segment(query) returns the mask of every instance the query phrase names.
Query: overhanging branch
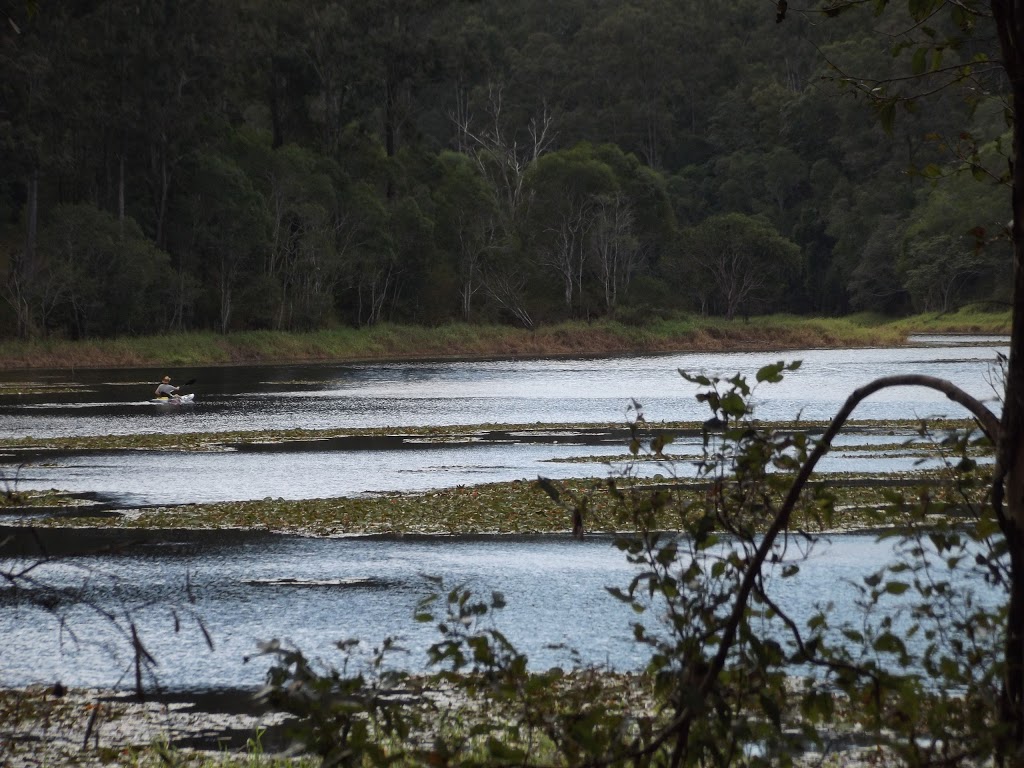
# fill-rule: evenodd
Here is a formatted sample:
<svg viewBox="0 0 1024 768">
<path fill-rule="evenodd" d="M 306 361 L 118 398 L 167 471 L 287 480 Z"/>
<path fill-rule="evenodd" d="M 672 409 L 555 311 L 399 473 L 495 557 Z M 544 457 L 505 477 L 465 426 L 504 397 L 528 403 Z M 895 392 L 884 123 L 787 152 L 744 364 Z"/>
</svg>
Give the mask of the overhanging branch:
<svg viewBox="0 0 1024 768">
<path fill-rule="evenodd" d="M 1000 421 L 984 404 L 949 381 L 927 375 L 907 374 L 879 378 L 855 390 L 848 398 L 796 476 L 785 499 L 748 566 L 736 596 L 732 611 L 725 625 L 718 650 L 700 684 L 698 702 L 706 699 L 722 670 L 733 644 L 751 593 L 779 534 L 787 528 L 792 513 L 803 489 L 821 458 L 829 451 L 832 441 L 846 423 L 857 406 L 869 396 L 884 389 L 903 386 L 919 386 L 939 391 L 968 410 L 977 420 L 983 432 L 996 445 L 1000 432 Z M 682 711 L 664 731 L 665 737 L 674 732 L 687 730 L 689 723 L 699 715 L 699 710 L 691 706 Z"/>
</svg>

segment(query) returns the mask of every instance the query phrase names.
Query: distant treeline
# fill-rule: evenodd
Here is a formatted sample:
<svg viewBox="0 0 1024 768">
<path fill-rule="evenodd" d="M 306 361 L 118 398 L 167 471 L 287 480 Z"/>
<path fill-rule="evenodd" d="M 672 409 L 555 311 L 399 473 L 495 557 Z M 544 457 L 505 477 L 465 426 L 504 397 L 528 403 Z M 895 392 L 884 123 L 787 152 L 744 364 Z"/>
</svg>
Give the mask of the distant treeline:
<svg viewBox="0 0 1024 768">
<path fill-rule="evenodd" d="M 949 63 L 977 59 L 975 79 L 937 90 L 933 82 L 907 81 L 906 93 L 937 91 L 929 99 L 873 108 L 869 94 L 842 81 L 848 76 L 888 80 L 921 70 L 891 13 L 882 21 L 859 7 L 837 19 L 795 10 L 777 24 L 775 4 L 764 0 L 521 0 L 368 0 L 332 2 L 297 0 L 71 0 L 59 3 L 7 3 L 0 36 L 0 335 L 88 337 L 195 330 L 300 330 L 394 322 L 433 325 L 454 320 L 513 323 L 528 328 L 569 319 L 612 317 L 632 323 L 688 311 L 729 317 L 767 312 L 814 313 L 946 311 L 966 303 L 1005 301 L 1010 263 L 1005 233 L 1010 194 L 999 181 L 1006 171 L 1004 82 L 986 74 L 987 36 L 946 52 Z"/>
</svg>

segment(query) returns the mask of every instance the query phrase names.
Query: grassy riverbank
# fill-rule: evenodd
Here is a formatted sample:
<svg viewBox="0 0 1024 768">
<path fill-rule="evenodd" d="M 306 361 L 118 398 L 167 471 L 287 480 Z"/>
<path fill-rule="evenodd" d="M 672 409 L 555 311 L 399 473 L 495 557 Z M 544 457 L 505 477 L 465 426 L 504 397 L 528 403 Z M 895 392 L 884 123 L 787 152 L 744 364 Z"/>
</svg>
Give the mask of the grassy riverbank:
<svg viewBox="0 0 1024 768">
<path fill-rule="evenodd" d="M 514 327 L 455 324 L 433 328 L 385 324 L 363 329 L 344 328 L 306 333 L 258 331 L 228 334 L 193 333 L 80 341 L 49 339 L 0 341 L 0 368 L 64 368 L 226 365 L 305 361 L 350 361 L 461 358 L 496 358 L 667 353 L 681 351 L 780 350 L 798 348 L 889 346 L 900 344 L 912 333 L 1009 333 L 1010 312 L 963 311 L 957 314 L 916 316 L 895 321 L 864 314 L 842 318 L 809 318 L 779 315 L 729 321 L 718 318 L 688 317 L 654 321 L 641 327 L 612 321 L 563 323 L 530 331 Z"/>
</svg>

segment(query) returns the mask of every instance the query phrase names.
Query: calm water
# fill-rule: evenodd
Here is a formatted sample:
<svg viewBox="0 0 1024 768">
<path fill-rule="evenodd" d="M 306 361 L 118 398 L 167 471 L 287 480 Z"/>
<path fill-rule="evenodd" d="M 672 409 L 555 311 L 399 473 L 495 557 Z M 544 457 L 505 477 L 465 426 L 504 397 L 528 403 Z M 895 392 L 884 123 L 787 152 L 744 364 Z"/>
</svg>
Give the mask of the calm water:
<svg viewBox="0 0 1024 768">
<path fill-rule="evenodd" d="M 679 376 L 678 371 L 753 375 L 761 366 L 781 360 L 803 360 L 803 367 L 779 384 L 759 387 L 756 399 L 758 416 L 767 419 L 830 419 L 853 389 L 883 374 L 920 373 L 951 379 L 982 400 L 994 401 L 993 366 L 997 352 L 1008 352 L 1004 337 L 962 343 L 889 349 L 807 350 L 773 353 L 691 354 L 596 359 L 239 367 L 174 371 L 177 382 L 195 378 L 196 407 L 177 409 L 146 404 L 162 371 L 155 370 L 103 370 L 46 372 L 0 371 L 0 382 L 28 382 L 72 390 L 53 394 L 0 396 L 0 432 L 15 436 L 112 435 L 169 432 L 217 432 L 260 429 L 380 428 L 437 425 L 622 423 L 632 398 L 640 402 L 649 421 L 702 421 L 711 414 L 693 398 L 696 390 Z M 919 387 L 886 390 L 869 398 L 856 413 L 857 418 L 884 419 L 963 414 L 940 394 Z"/>
<path fill-rule="evenodd" d="M 28 381 L 55 387 L 49 394 L 0 396 L 0 433 L 16 436 L 111 435 L 276 429 L 501 424 L 540 426 L 563 424 L 622 424 L 633 399 L 641 403 L 648 421 L 701 421 L 710 415 L 677 370 L 754 374 L 762 365 L 779 359 L 802 360 L 804 365 L 779 384 L 757 388 L 757 415 L 767 419 L 831 419 L 851 390 L 881 375 L 914 372 L 952 379 L 995 409 L 996 352 L 1007 352 L 1004 338 L 931 339 L 932 344 L 899 349 L 811 350 L 772 354 L 691 354 L 606 359 L 294 366 L 201 369 L 175 372 L 178 380 L 196 378 L 197 406 L 174 409 L 145 402 L 160 371 L 2 372 L 0 381 Z M 56 488 L 98 494 L 120 506 L 254 499 L 352 496 L 383 491 L 410 491 L 521 479 L 603 476 L 610 471 L 604 461 L 623 455 L 623 437 L 601 441 L 564 432 L 555 440 L 545 435 L 491 435 L 459 444 L 404 443 L 399 450 L 334 441 L 211 454 L 182 454 L 140 451 L 61 456 L 12 453 L 0 456 L 0 473 L 24 489 Z M 866 419 L 899 419 L 965 415 L 961 408 L 933 391 L 916 387 L 884 391 L 868 399 L 854 415 Z M 913 468 L 916 456 L 863 457 L 838 453 L 822 466 L 822 471 L 893 471 Z M 696 437 L 673 445 L 678 474 L 685 475 L 698 448 Z M 850 446 L 869 438 L 851 435 L 844 444 Z M 565 463 L 580 456 L 596 458 L 588 463 Z"/>
<path fill-rule="evenodd" d="M 399 636 L 409 653 L 396 661 L 405 668 L 422 669 L 426 645 L 438 639 L 430 627 L 411 621 L 416 604 L 429 590 L 423 574 L 443 576 L 449 584 L 465 582 L 483 594 L 499 589 L 509 595 L 509 606 L 498 618 L 499 626 L 540 666 L 586 662 L 633 669 L 645 660 L 631 640 L 630 616 L 603 588 L 626 585 L 633 572 L 609 539 L 598 537 L 579 543 L 560 537 L 345 539 L 320 540 L 250 533 L 193 534 L 173 533 L 143 535 L 143 544 L 100 555 L 77 554 L 48 564 L 35 574 L 49 584 L 79 592 L 112 614 L 133 616 L 150 651 L 160 660 L 159 680 L 170 689 L 196 689 L 260 685 L 267 662 L 244 662 L 264 639 L 281 638 L 328 662 L 339 662 L 331 643 L 352 636 L 374 643 L 389 635 Z M 950 378 L 997 409 L 994 362 L 1006 339 L 957 337 L 903 349 L 813 350 L 777 354 L 679 355 L 589 360 L 281 366 L 173 371 L 177 381 L 196 377 L 197 406 L 173 410 L 144 404 L 162 371 L 0 372 L 0 381 L 51 386 L 46 395 L 0 395 L 0 432 L 8 436 L 119 435 L 141 433 L 481 424 L 544 425 L 621 423 L 633 398 L 642 403 L 648 421 L 702 420 L 709 415 L 677 370 L 751 374 L 778 358 L 805 362 L 780 385 L 758 388 L 757 407 L 761 418 L 829 419 L 854 388 L 878 376 L 909 371 Z M 13 452 L 0 456 L 0 480 L 20 486 L 96 492 L 122 505 L 278 497 L 305 498 L 433 488 L 522 478 L 604 476 L 623 452 L 622 436 L 579 435 L 552 428 L 547 435 L 510 429 L 458 444 L 323 441 L 201 454 L 122 451 L 76 455 L 47 455 Z M 53 604 L 68 622 L 62 631 L 54 615 L 0 593 L 0 686 L 59 680 L 73 685 L 129 685 L 131 676 L 124 638 L 94 611 Z M 786 606 L 805 617 L 818 602 L 835 601 L 834 625 L 852 610 L 851 583 L 889 559 L 889 550 L 869 536 L 839 536 L 804 564 L 800 576 L 781 585 Z M 965 415 L 940 395 L 918 388 L 883 392 L 867 401 L 854 417 L 883 419 Z M 851 448 L 899 441 L 900 435 L 855 434 L 842 438 L 824 470 L 880 471 L 911 467 L 917 457 L 907 452 L 865 457 Z M 685 475 L 698 443 L 691 437 L 674 445 L 679 473 Z M 73 535 L 80 548 L 102 544 L 105 533 Z M 211 653 L 196 626 L 197 617 L 207 626 L 216 646 Z M 585 464 L 558 461 L 581 456 L 598 458 Z"/>
<path fill-rule="evenodd" d="M 558 445 L 547 442 L 497 443 L 483 442 L 397 450 L 313 450 L 286 445 L 267 450 L 218 453 L 121 452 L 41 458 L 10 470 L 16 486 L 24 490 L 57 488 L 76 493 L 93 493 L 116 508 L 277 498 L 296 499 L 355 497 L 390 491 L 419 492 L 440 488 L 519 480 L 603 477 L 624 471 L 625 438 L 597 445 L 575 441 L 571 435 L 560 435 Z M 819 472 L 896 472 L 932 467 L 940 460 L 934 457 L 922 463 L 921 454 L 911 451 L 887 451 L 883 454 L 843 451 L 843 447 L 898 442 L 904 438 L 885 435 L 851 435 L 835 440 L 836 450 L 819 464 Z M 670 474 L 680 477 L 694 476 L 701 440 L 691 437 L 674 443 L 668 452 L 674 459 L 671 465 L 649 462 L 634 467 L 637 475 Z"/>
<path fill-rule="evenodd" d="M 266 660 L 245 661 L 262 641 L 277 638 L 301 648 L 309 656 L 340 665 L 333 642 L 357 637 L 371 646 L 388 636 L 398 637 L 407 652 L 393 659 L 400 669 L 424 670 L 426 646 L 440 639 L 432 625 L 412 621 L 417 603 L 431 591 L 424 574 L 444 577 L 448 588 L 464 583 L 485 599 L 494 589 L 506 594 L 509 606 L 495 617 L 496 625 L 529 656 L 535 668 L 582 663 L 609 664 L 618 669 L 637 669 L 647 658 L 631 639 L 632 612 L 606 593 L 605 586 L 626 587 L 634 571 L 608 537 L 592 537 L 580 543 L 564 537 L 449 537 L 390 539 L 315 539 L 242 533 L 217 535 L 169 533 L 154 536 L 143 545 L 116 554 L 70 557 L 36 574 L 52 583 L 80 589 L 81 595 L 98 601 L 108 610 L 130 612 L 150 652 L 159 660 L 158 679 L 169 690 L 258 686 L 263 680 Z M 91 610 L 73 610 L 67 619 L 80 641 L 76 644 L 49 613 L 7 600 L 0 604 L 0 685 L 59 681 L 77 685 L 132 685 L 131 660 L 124 640 Z M 776 596 L 797 618 L 806 619 L 816 604 L 835 603 L 829 615 L 832 626 L 855 618 L 853 583 L 890 559 L 890 550 L 870 536 L 844 535 L 818 545 L 797 577 L 780 582 Z M 216 646 L 211 652 L 193 620 L 198 616 L 204 621 Z M 181 631 L 174 632 L 173 606 L 181 620 Z"/>
</svg>

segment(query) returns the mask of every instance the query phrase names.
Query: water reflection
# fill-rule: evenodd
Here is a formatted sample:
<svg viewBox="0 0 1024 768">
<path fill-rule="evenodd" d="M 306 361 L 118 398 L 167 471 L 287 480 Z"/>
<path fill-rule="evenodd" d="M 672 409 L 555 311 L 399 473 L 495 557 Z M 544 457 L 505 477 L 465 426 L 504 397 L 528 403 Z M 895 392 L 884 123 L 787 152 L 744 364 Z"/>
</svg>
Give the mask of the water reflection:
<svg viewBox="0 0 1024 768">
<path fill-rule="evenodd" d="M 757 390 L 758 415 L 767 419 L 831 419 L 850 391 L 878 376 L 910 371 L 955 380 L 971 394 L 996 406 L 999 374 L 994 367 L 997 352 L 1007 353 L 1005 339 L 994 338 L 984 343 L 950 346 L 926 346 L 891 349 L 811 350 L 771 353 L 686 354 L 577 360 L 493 361 L 348 365 L 302 365 L 192 369 L 178 372 L 178 378 L 196 378 L 197 405 L 189 410 L 146 405 L 158 370 L 49 372 L 1 372 L 0 381 L 73 382 L 69 391 L 0 395 L 0 431 L 15 436 L 111 435 L 281 429 L 378 428 L 414 426 L 487 424 L 620 423 L 632 398 L 642 403 L 648 419 L 673 421 L 704 420 L 707 408 L 693 400 L 694 389 L 679 377 L 678 370 L 752 374 L 763 365 L 781 359 L 803 361 L 803 367 L 780 383 Z M 917 387 L 886 390 L 871 397 L 857 411 L 858 418 L 889 419 L 963 414 L 939 393 Z"/>
<path fill-rule="evenodd" d="M 241 533 L 209 535 L 140 533 L 144 546 L 100 557 L 84 556 L 50 564 L 38 575 L 93 596 L 108 610 L 131 609 L 151 652 L 161 661 L 160 680 L 171 689 L 254 686 L 262 682 L 263 662 L 243 662 L 261 640 L 279 636 L 331 661 L 333 642 L 350 636 L 375 641 L 399 634 L 411 652 L 401 663 L 421 669 L 425 644 L 437 639 L 429 627 L 411 622 L 414 607 L 426 590 L 423 574 L 434 574 L 484 590 L 501 589 L 512 598 L 500 626 L 541 666 L 571 662 L 563 646 L 577 647 L 584 661 L 634 669 L 645 659 L 631 639 L 630 615 L 603 590 L 606 585 L 625 586 L 633 572 L 608 539 L 596 537 L 579 544 L 564 538 L 436 538 L 319 540 Z M 675 355 L 588 360 L 273 366 L 176 371 L 177 379 L 196 378 L 197 406 L 186 410 L 143 405 L 161 371 L 0 372 L 0 381 L 36 381 L 31 394 L 0 394 L 0 433 L 24 437 L 483 424 L 621 424 L 630 400 L 639 399 L 649 420 L 701 421 L 709 414 L 675 370 L 751 373 L 777 359 L 803 359 L 803 369 L 758 392 L 758 415 L 767 419 L 829 419 L 853 389 L 878 376 L 909 371 L 952 379 L 997 410 L 996 352 L 1006 352 L 1005 339 L 977 339 L 968 344 L 878 350 L 812 350 L 772 354 Z M 35 458 L 17 472 L 23 486 L 100 492 L 124 505 L 280 497 L 305 498 L 433 488 L 524 478 L 605 475 L 623 451 L 621 441 L 596 441 L 553 430 L 544 439 L 515 434 L 456 445 L 404 445 L 401 450 L 331 444 L 205 454 L 140 451 Z M 124 684 L 131 669 L 122 641 L 94 611 L 76 610 L 68 617 L 83 643 L 73 644 L 48 612 L 9 601 L 0 606 L 0 682 L 8 686 L 59 680 L 72 685 Z M 834 625 L 853 604 L 849 582 L 879 567 L 891 553 L 868 536 L 843 536 L 804 564 L 799 579 L 787 580 L 787 607 L 806 617 L 817 601 L 835 601 Z M 916 388 L 880 392 L 856 411 L 859 418 L 898 419 L 964 414 L 938 393 Z M 882 457 L 853 450 L 859 445 L 891 445 L 899 435 L 845 435 L 822 471 L 887 471 L 915 467 L 916 453 L 901 450 Z M 686 477 L 699 446 L 693 437 L 673 444 L 678 473 Z M 190 610 L 205 621 L 217 645 L 212 653 L 188 619 Z M 175 633 L 170 601 L 182 607 L 183 631 Z M 16 452 L 0 458 L 11 469 L 32 455 Z M 109 534 L 75 532 L 78 540 Z M 105 651 L 121 649 L 116 661 Z"/>
<path fill-rule="evenodd" d="M 348 497 L 387 492 L 421 492 L 440 488 L 522 480 L 604 477 L 629 471 L 643 478 L 657 474 L 687 478 L 695 475 L 701 448 L 700 438 L 680 439 L 666 451 L 672 462 L 645 462 L 627 467 L 625 438 L 594 445 L 567 436 L 558 441 L 445 444 L 389 450 L 345 449 L 311 450 L 309 446 L 269 445 L 256 452 L 198 453 L 139 451 L 54 457 L 20 466 L 16 482 L 23 491 L 59 488 L 71 492 L 97 494 L 116 507 L 256 500 L 267 498 L 300 499 Z M 923 459 L 920 452 L 909 448 L 880 452 L 853 450 L 874 441 L 898 442 L 896 437 L 852 435 L 835 440 L 836 449 L 819 464 L 819 472 L 904 472 L 937 467 L 942 460 L 934 455 Z"/>
<path fill-rule="evenodd" d="M 310 656 L 340 664 L 332 643 L 350 637 L 376 644 L 386 636 L 398 636 L 409 653 L 394 660 L 402 669 L 423 670 L 426 646 L 439 639 L 433 626 L 411 620 L 418 602 L 430 589 L 423 574 L 442 576 L 449 587 L 464 583 L 484 598 L 494 589 L 508 595 L 508 608 L 497 616 L 498 626 L 529 656 L 535 668 L 578 663 L 567 647 L 579 651 L 579 661 L 636 670 L 647 658 L 631 637 L 634 615 L 606 592 L 605 586 L 627 586 L 634 571 L 608 537 L 592 537 L 581 543 L 565 537 L 435 537 L 320 539 L 238 533 L 212 534 L 144 533 L 140 546 L 99 557 L 77 556 L 45 568 L 36 576 L 54 583 L 83 588 L 82 596 L 98 600 L 110 610 L 129 609 L 151 651 L 160 661 L 160 683 L 172 689 L 256 686 L 262 682 L 265 662 L 245 662 L 260 642 L 275 637 L 299 646 Z M 72 685 L 130 685 L 129 662 L 124 643 L 94 611 L 73 610 L 68 620 L 84 643 L 77 646 L 61 634 L 52 616 L 36 608 L 0 603 L 0 630 L 6 641 L 0 660 L 0 678 L 7 686 L 59 680 Z M 833 603 L 829 618 L 832 627 L 857 617 L 852 584 L 891 559 L 892 550 L 868 535 L 842 535 L 816 547 L 796 578 L 777 581 L 778 597 L 799 621 L 806 620 L 818 606 Z M 201 616 L 216 644 L 212 652 L 189 618 Z M 184 629 L 175 634 L 171 606 L 177 605 Z"/>
<path fill-rule="evenodd" d="M 67 372 L 32 372 L 31 379 L 54 386 L 32 394 L 0 396 L 0 431 L 13 436 L 61 436 L 244 431 L 267 429 L 394 428 L 411 426 L 501 424 L 622 424 L 634 399 L 642 403 L 648 421 L 674 420 L 701 421 L 709 414 L 676 370 L 754 373 L 761 366 L 781 357 L 804 360 L 803 368 L 787 375 L 781 384 L 758 387 L 755 400 L 759 418 L 829 420 L 854 388 L 878 376 L 903 372 L 925 373 L 954 380 L 998 411 L 995 359 L 1003 338 L 896 349 L 810 350 L 781 354 L 690 354 L 600 359 L 276 366 L 178 371 L 179 378 L 196 378 L 199 404 L 183 409 L 143 403 L 157 371 L 77 371 L 69 388 Z M 279 498 L 289 499 L 351 496 L 382 491 L 412 491 L 522 479 L 606 476 L 624 452 L 622 435 L 600 443 L 565 431 L 557 438 L 493 434 L 451 445 L 367 445 L 315 443 L 270 447 L 259 454 L 187 454 L 138 451 L 56 457 L 17 450 L 0 457 L 0 471 L 6 464 L 25 490 L 56 488 L 97 494 L 119 506 Z M 869 398 L 855 413 L 856 418 L 892 420 L 965 415 L 962 409 L 932 390 L 917 387 L 886 390 Z M 916 455 L 904 452 L 884 456 L 839 451 L 820 465 L 823 472 L 901 471 L 919 468 Z M 692 461 L 699 453 L 699 439 L 692 435 L 671 446 L 679 476 L 692 475 Z M 862 434 L 837 443 L 841 449 L 870 438 Z M 0 380 L 13 381 L 28 374 L 6 371 Z M 639 469 L 640 474 L 666 471 L 650 464 Z M 883 436 L 891 444 L 908 436 Z"/>
</svg>

